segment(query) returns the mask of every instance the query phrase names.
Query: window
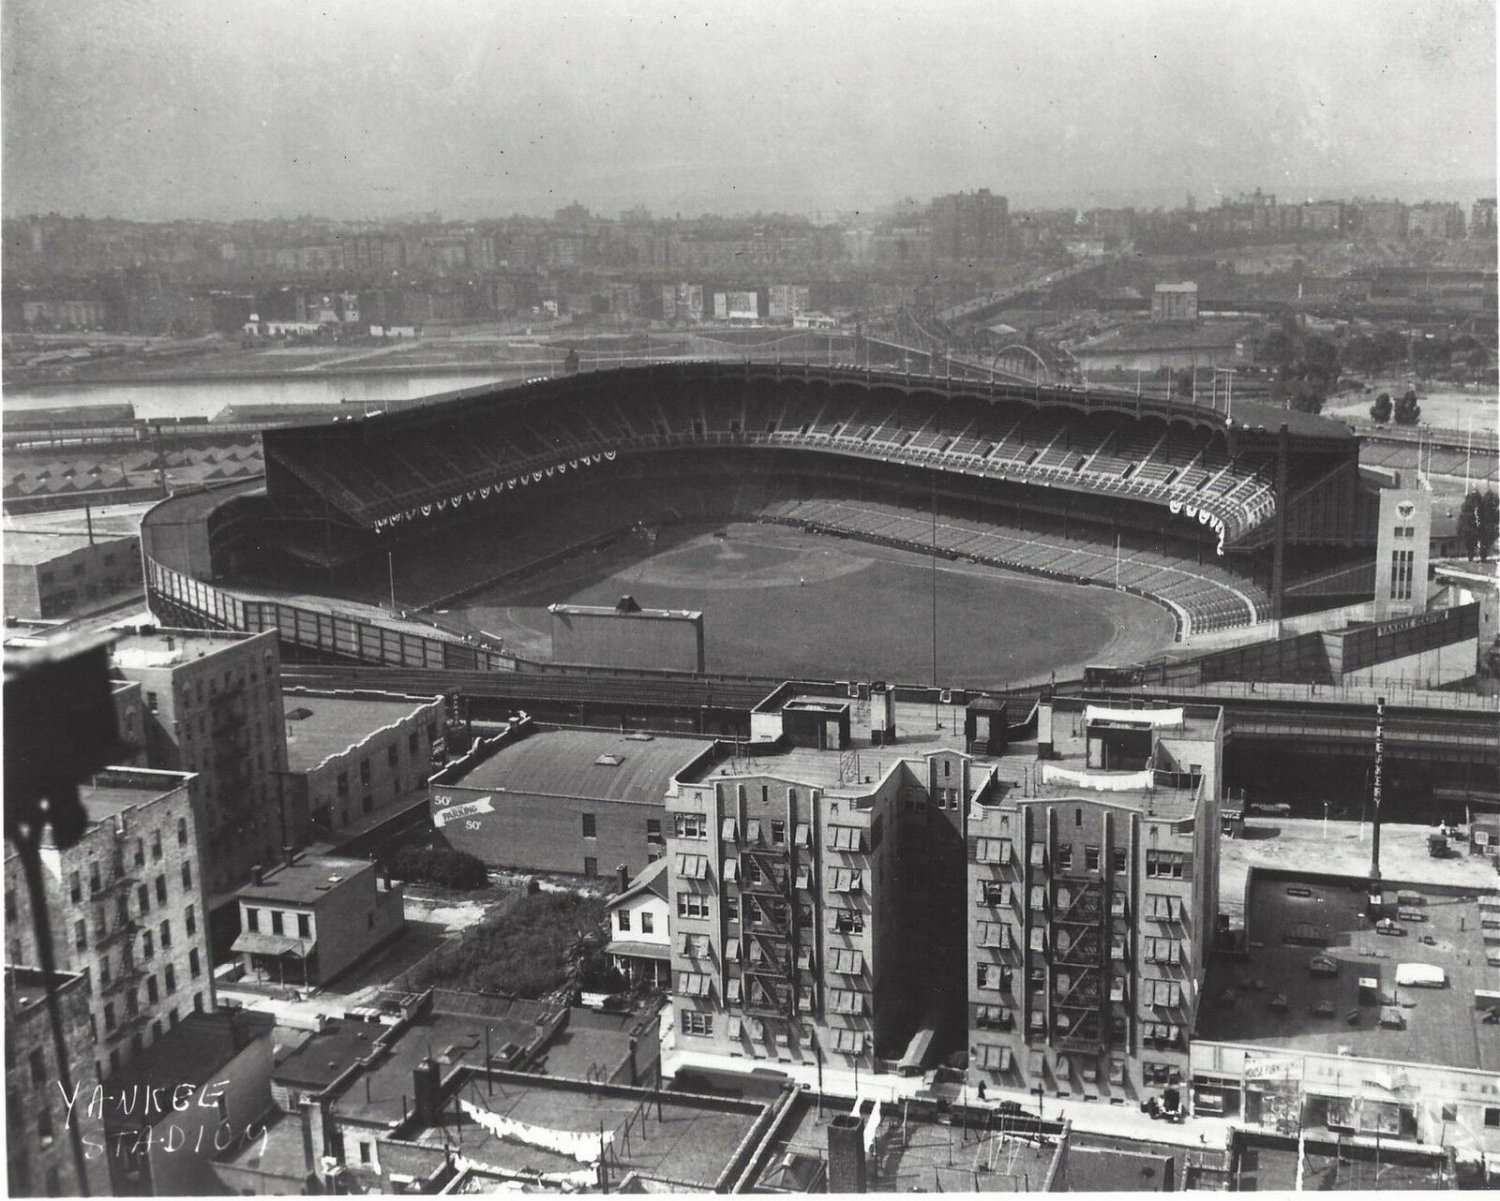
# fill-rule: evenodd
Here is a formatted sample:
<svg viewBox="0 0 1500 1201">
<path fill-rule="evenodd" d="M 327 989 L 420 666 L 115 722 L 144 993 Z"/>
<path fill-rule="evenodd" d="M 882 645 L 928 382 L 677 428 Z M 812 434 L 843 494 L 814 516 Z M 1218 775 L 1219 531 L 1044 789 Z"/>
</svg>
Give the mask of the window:
<svg viewBox="0 0 1500 1201">
<path fill-rule="evenodd" d="M 79 871 L 74 871 L 70 874 L 69 883 L 70 899 L 75 903 L 80 902 L 82 898 L 81 880 Z M 8 900 L 6 913 L 8 918 L 13 918 L 13 900 Z M 6 897 L 11 898 L 12 894 L 8 892 Z"/>
<path fill-rule="evenodd" d="M 627 932 L 631 931 L 631 916 L 629 911 L 622 909 L 617 912 L 617 929 L 622 932 Z"/>
<path fill-rule="evenodd" d="M 154 1005 L 158 1003 L 159 999 L 159 988 L 156 976 L 152 975 L 147 977 L 146 984 L 149 1004 Z"/>
<path fill-rule="evenodd" d="M 259 932 L 259 925 L 260 911 L 253 907 L 247 907 L 245 911 L 246 925 L 246 929 L 250 932 Z"/>
<path fill-rule="evenodd" d="M 196 931 L 195 906 L 189 904 L 185 910 L 184 916 L 186 932 L 187 936 L 191 937 L 195 935 Z"/>
<path fill-rule="evenodd" d="M 590 813 L 581 814 L 582 836 L 586 838 L 593 838 L 597 837 L 596 824 L 596 819 L 594 814 Z"/>
<path fill-rule="evenodd" d="M 1183 853 L 1151 850 L 1147 852 L 1147 876 L 1151 878 L 1163 878 L 1182 879 L 1186 878 L 1186 857 Z"/>
<path fill-rule="evenodd" d="M 1486 1107 L 1484 1113 L 1484 1123 L 1486 1127 L 1495 1128 L 1500 1126 L 1500 1107 Z"/>
<path fill-rule="evenodd" d="M 359 1160 L 362 1165 L 368 1165 L 372 1163 L 371 1143 L 365 1140 L 358 1141 L 359 1153 Z"/>
<path fill-rule="evenodd" d="M 713 1015 L 706 1013 L 685 1009 L 681 1013 L 681 1024 L 683 1033 L 698 1036 L 710 1036 L 713 1032 Z"/>
<path fill-rule="evenodd" d="M 863 851 L 862 831 L 856 827 L 832 825 L 828 826 L 826 849 L 858 853 Z"/>
<path fill-rule="evenodd" d="M 707 823 L 704 814 L 680 814 L 674 814 L 674 831 L 676 836 L 680 838 L 696 838 L 701 839 L 707 837 Z"/>
<path fill-rule="evenodd" d="M 176 987 L 175 967 L 168 962 L 164 970 L 166 992 L 169 994 L 175 991 Z"/>
<path fill-rule="evenodd" d="M 179 818 L 177 825 L 177 840 L 179 846 L 187 846 L 187 823 L 185 818 Z"/>
<path fill-rule="evenodd" d="M 677 905 L 679 916 L 693 918 L 706 918 L 709 914 L 708 898 L 704 895 L 692 893 L 679 893 L 677 899 Z"/>
<path fill-rule="evenodd" d="M 296 914 L 297 924 L 297 931 L 298 937 L 304 939 L 311 938 L 311 918 L 309 914 Z"/>
<path fill-rule="evenodd" d="M 976 987 L 981 990 L 998 991 L 1002 989 L 1006 982 L 1008 974 L 1006 969 L 999 965 L 984 963 L 978 963 L 976 967 Z"/>
<path fill-rule="evenodd" d="M 1056 870 L 1061 873 L 1071 872 L 1072 867 L 1072 844 L 1061 844 L 1057 849 Z"/>
<path fill-rule="evenodd" d="M 106 1031 L 111 1032 L 116 1028 L 117 1024 L 116 1010 L 113 1002 L 106 1002 L 104 1006 L 104 1019 Z"/>
<path fill-rule="evenodd" d="M 338 775 L 336 782 L 336 791 L 338 796 L 343 797 L 347 797 L 349 793 L 349 779 L 347 771 Z"/>
<path fill-rule="evenodd" d="M 1413 593 L 1414 550 L 1394 550 L 1391 556 L 1391 579 L 1389 595 L 1390 599 L 1409 600 Z"/>
<path fill-rule="evenodd" d="M 153 932 L 149 929 L 142 932 L 142 959 L 149 959 L 154 957 L 155 951 Z"/>
<path fill-rule="evenodd" d="M 648 841 L 661 841 L 662 836 L 660 819 L 646 819 L 646 837 Z"/>
<path fill-rule="evenodd" d="M 830 874 L 830 890 L 837 893 L 856 893 L 862 891 L 862 885 L 863 875 L 862 871 L 839 868 L 834 868 Z"/>
<path fill-rule="evenodd" d="M 199 950 L 195 948 L 190 951 L 189 960 L 189 967 L 192 978 L 196 979 L 200 976 L 202 971 Z"/>
<path fill-rule="evenodd" d="M 100 865 L 97 861 L 91 861 L 89 865 L 89 872 L 90 896 L 97 895 L 102 888 L 102 881 Z"/>
<path fill-rule="evenodd" d="M 779 846 L 785 845 L 786 839 L 786 825 L 784 820 L 776 819 L 772 819 L 770 823 L 771 831 L 771 839 L 772 845 Z"/>
<path fill-rule="evenodd" d="M 182 884 L 185 889 L 192 889 L 192 872 L 191 861 L 184 861 L 181 870 L 181 876 Z M 162 887 L 164 891 L 164 881 Z"/>
<path fill-rule="evenodd" d="M 142 915 L 148 914 L 150 910 L 151 894 L 150 889 L 148 885 L 140 884 L 137 890 L 139 910 Z"/>
<path fill-rule="evenodd" d="M 857 976 L 862 974 L 864 969 L 862 952 L 855 948 L 830 948 L 828 966 L 829 970 L 837 974 Z"/>
<path fill-rule="evenodd" d="M 1010 928 L 1003 923 L 989 922 L 979 922 L 978 927 L 978 946 L 995 949 L 1010 949 Z"/>
<path fill-rule="evenodd" d="M 170 920 L 163 920 L 160 926 L 160 943 L 163 949 L 169 949 L 172 944 Z"/>
<path fill-rule="evenodd" d="M 372 777 L 370 758 L 366 756 L 361 758 L 360 767 L 360 780 L 362 784 L 369 784 Z"/>
<path fill-rule="evenodd" d="M 858 910 L 841 908 L 830 910 L 830 927 L 834 932 L 848 934 L 859 934 L 864 932 L 863 914 Z"/>
<path fill-rule="evenodd" d="M 153 862 L 161 861 L 162 853 L 162 843 L 160 830 L 154 830 L 151 835 L 151 857 Z"/>
<path fill-rule="evenodd" d="M 584 857 L 584 876 L 591 878 L 597 877 L 598 873 L 598 867 L 597 858 L 593 857 Z"/>
<path fill-rule="evenodd" d="M 167 900 L 167 881 L 164 874 L 160 874 L 156 877 L 155 884 L 155 890 L 158 903 L 165 904 Z M 185 887 L 190 886 L 190 879 L 185 870 L 184 877 L 184 883 Z"/>
<path fill-rule="evenodd" d="M 708 872 L 708 857 L 703 855 L 679 854 L 677 858 L 677 874 L 680 878 L 688 880 L 706 880 Z"/>
<path fill-rule="evenodd" d="M 278 910 L 270 910 L 270 915 L 271 933 L 275 935 L 282 935 L 284 932 L 284 924 L 283 913 Z"/>
<path fill-rule="evenodd" d="M 1085 869 L 1090 872 L 1097 872 L 1100 870 L 1101 858 L 1101 849 L 1097 846 L 1087 846 L 1085 849 Z"/>
<path fill-rule="evenodd" d="M 82 951 L 87 948 L 88 941 L 87 930 L 87 924 L 85 920 L 78 920 L 74 922 L 75 944 L 75 950 Z"/>
<path fill-rule="evenodd" d="M 654 934 L 654 915 L 647 912 L 642 912 L 640 916 L 641 932 L 645 934 Z"/>
<path fill-rule="evenodd" d="M 137 838 L 134 843 L 134 854 L 133 858 L 134 866 L 139 867 L 143 866 L 145 861 L 145 849 L 143 840 Z"/>
</svg>

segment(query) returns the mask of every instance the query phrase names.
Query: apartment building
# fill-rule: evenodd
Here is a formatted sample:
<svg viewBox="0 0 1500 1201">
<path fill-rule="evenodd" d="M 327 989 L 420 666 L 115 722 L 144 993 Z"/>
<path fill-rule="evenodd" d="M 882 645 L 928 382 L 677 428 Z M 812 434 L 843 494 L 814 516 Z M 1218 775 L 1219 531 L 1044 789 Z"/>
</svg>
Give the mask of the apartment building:
<svg viewBox="0 0 1500 1201">
<path fill-rule="evenodd" d="M 7 1193 L 11 1197 L 99 1195 L 107 1191 L 109 1176 L 100 1148 L 104 1145 L 102 1121 L 86 1105 L 67 1110 L 58 1088 L 62 1075 L 56 1056 L 46 998 L 46 977 L 38 968 L 8 967 L 4 990 L 6 1062 Z M 89 1001 L 82 975 L 57 973 L 55 994 L 61 1013 L 66 1044 L 76 1052 L 68 1065 L 70 1079 L 80 1097 L 92 1097 L 99 1083 L 90 1054 Z M 71 1120 L 85 1141 L 84 1179 L 80 1181 L 68 1124 Z"/>
<path fill-rule="evenodd" d="M 876 1059 L 899 1059 L 946 1024 L 961 1024 L 965 958 L 963 921 L 963 827 L 975 771 L 964 741 L 975 725 L 963 707 L 897 704 L 892 689 L 851 684 L 843 694 L 785 684 L 753 710 L 750 743 L 717 743 L 676 775 L 666 797 L 671 968 L 679 1049 L 781 1061 L 873 1067 Z"/>
<path fill-rule="evenodd" d="M 186 773 L 133 768 L 109 768 L 80 787 L 80 799 L 91 821 L 79 842 L 66 849 L 43 844 L 41 856 L 51 940 L 58 970 L 81 975 L 88 1000 L 88 1039 L 96 1078 L 107 1079 L 190 1012 L 212 1011 L 215 1005 L 194 814 Z M 5 862 L 7 963 L 34 966 L 39 960 L 30 904 L 18 858 L 14 853 Z"/>
<path fill-rule="evenodd" d="M 114 665 L 121 678 L 138 682 L 144 692 L 147 757 L 153 767 L 196 774 L 194 793 L 199 815 L 200 859 L 212 908 L 233 907 L 233 887 L 247 879 L 252 864 L 275 861 L 279 848 L 289 842 L 282 805 L 281 781 L 288 764 L 277 633 L 271 630 L 256 635 L 143 627 L 123 635 L 114 647 Z"/>
<path fill-rule="evenodd" d="M 996 1086 L 1060 1096 L 1079 1096 L 1132 1103 L 1176 1089 L 1182 1097 L 1189 1074 L 1188 1047 L 1216 922 L 1218 812 L 1222 773 L 1222 713 L 1216 706 L 1126 710 L 1055 698 L 1039 705 L 1035 756 L 1008 756 L 991 769 L 974 796 L 967 829 L 970 972 L 968 986 L 970 1063 Z"/>
</svg>

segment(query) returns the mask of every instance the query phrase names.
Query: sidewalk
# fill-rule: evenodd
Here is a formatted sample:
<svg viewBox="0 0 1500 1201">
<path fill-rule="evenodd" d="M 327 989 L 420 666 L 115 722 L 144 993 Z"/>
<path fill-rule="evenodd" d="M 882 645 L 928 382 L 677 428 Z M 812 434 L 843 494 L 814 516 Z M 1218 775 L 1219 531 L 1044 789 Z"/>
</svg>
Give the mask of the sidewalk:
<svg viewBox="0 0 1500 1201">
<path fill-rule="evenodd" d="M 1223 1118 L 1188 1117 L 1180 1124 L 1152 1119 L 1135 1106 L 1045 1097 L 1040 1108 L 1043 1119 L 1063 1118 L 1071 1123 L 1073 1132 L 1217 1151 L 1226 1150 L 1234 1124 Z M 664 1077 L 682 1069 L 700 1068 L 747 1076 L 757 1068 L 763 1077 L 772 1072 L 810 1090 L 817 1090 L 819 1073 L 816 1065 L 774 1062 L 679 1050 L 668 1021 L 662 1023 L 662 1070 Z M 860 1072 L 824 1065 L 821 1075 L 824 1093 L 896 1102 L 916 1096 L 925 1086 L 923 1077 Z M 1004 1100 L 1021 1104 L 1029 1114 L 1037 1113 L 1036 1094 L 991 1086 L 986 1082 L 986 1099 L 980 1100 L 973 1084 L 966 1087 L 961 1101 L 967 1106 L 996 1109 Z"/>
</svg>

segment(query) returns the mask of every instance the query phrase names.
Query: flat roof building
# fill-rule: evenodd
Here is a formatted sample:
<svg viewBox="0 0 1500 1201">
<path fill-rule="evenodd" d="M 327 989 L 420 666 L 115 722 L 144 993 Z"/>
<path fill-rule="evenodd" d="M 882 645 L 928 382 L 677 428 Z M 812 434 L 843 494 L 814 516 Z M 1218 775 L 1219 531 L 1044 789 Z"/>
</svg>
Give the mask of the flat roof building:
<svg viewBox="0 0 1500 1201">
<path fill-rule="evenodd" d="M 237 893 L 241 932 L 232 944 L 246 971 L 261 980 L 310 986 L 323 985 L 404 930 L 404 886 L 379 881 L 374 863 L 361 860 L 287 853 L 284 863 L 268 869 L 252 868 L 252 881 Z"/>
<path fill-rule="evenodd" d="M 1452 1147 L 1462 1160 L 1500 1153 L 1500 990 L 1495 987 L 1500 958 L 1500 891 L 1469 886 L 1385 881 L 1373 892 L 1366 877 L 1252 867 L 1245 878 L 1245 932 L 1234 953 L 1210 961 L 1191 1054 L 1196 1108 L 1226 1115 L 1248 1126 L 1274 1129 L 1289 1125 L 1320 1133 L 1381 1137 Z"/>
<path fill-rule="evenodd" d="M 663 801 L 673 775 L 713 745 L 706 740 L 672 735 L 542 726 L 528 718 L 514 723 L 489 756 L 455 780 L 432 786 L 434 823 L 440 835 L 454 848 L 469 852 L 491 866 L 598 876 L 615 873 L 622 864 L 629 876 L 663 853 Z"/>
<path fill-rule="evenodd" d="M 143 627 L 123 633 L 113 648 L 113 664 L 123 678 L 140 683 L 144 695 L 148 759 L 154 767 L 196 773 L 194 794 L 201 817 L 199 835 L 206 890 L 215 909 L 232 901 L 232 888 L 247 878 L 252 864 L 270 862 L 288 839 L 282 810 L 281 777 L 287 766 L 278 636 L 273 629 L 254 635 Z"/>
<path fill-rule="evenodd" d="M 59 969 L 85 976 L 89 1018 L 88 1053 L 95 1057 L 94 1076 L 106 1081 L 188 1014 L 215 1008 L 193 808 L 187 773 L 134 768 L 108 768 L 80 786 L 79 796 L 90 821 L 79 842 L 68 848 L 55 846 L 49 825 L 40 852 L 55 963 Z M 7 963 L 31 965 L 39 962 L 29 900 L 18 858 L 13 852 L 5 861 Z"/>
<path fill-rule="evenodd" d="M 1183 1097 L 1188 1076 L 1188 1045 L 1216 925 L 1220 781 L 1222 777 L 1223 711 L 1211 706 L 1119 709 L 1072 700 L 1043 700 L 1038 707 L 1036 754 L 1005 757 L 978 786 L 968 823 L 970 1061 L 997 1086 L 1135 1104 L 1151 1097 Z"/>
<path fill-rule="evenodd" d="M 3 538 L 5 615 L 9 616 L 52 619 L 64 618 L 110 606 L 141 590 L 141 560 L 138 536 L 130 535 L 35 531 L 6 528 Z"/>
<path fill-rule="evenodd" d="M 295 690 L 282 693 L 287 760 L 284 790 L 290 845 L 343 841 L 428 798 L 427 781 L 434 769 L 434 749 L 443 735 L 443 703 L 441 698 L 386 694 L 328 695 Z"/>
</svg>

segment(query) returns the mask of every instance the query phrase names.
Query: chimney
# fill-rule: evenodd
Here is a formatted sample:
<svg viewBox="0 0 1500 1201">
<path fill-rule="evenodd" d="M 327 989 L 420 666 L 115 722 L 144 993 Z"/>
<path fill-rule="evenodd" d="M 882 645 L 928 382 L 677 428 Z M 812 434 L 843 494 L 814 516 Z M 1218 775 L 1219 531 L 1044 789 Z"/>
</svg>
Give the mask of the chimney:
<svg viewBox="0 0 1500 1201">
<path fill-rule="evenodd" d="M 257 864 L 251 867 L 251 875 L 253 884 L 257 886 L 262 885 L 264 881 L 264 874 L 262 866 Z"/>
<path fill-rule="evenodd" d="M 285 866 L 289 868 L 296 862 L 296 855 L 293 849 L 290 845 L 284 845 L 282 848 L 283 857 Z"/>
<path fill-rule="evenodd" d="M 175 651 L 175 637 L 168 633 L 165 637 L 166 650 L 171 651 Z"/>
<path fill-rule="evenodd" d="M 857 1114 L 845 1112 L 833 1117 L 828 1128 L 828 1192 L 842 1194 L 864 1193 L 866 1189 L 866 1167 L 863 1140 L 863 1123 Z"/>
<path fill-rule="evenodd" d="M 413 1115 L 421 1125 L 430 1125 L 439 1111 L 441 1084 L 440 1065 L 429 1057 L 424 1059 L 413 1068 L 413 1088 L 414 1104 Z"/>
<path fill-rule="evenodd" d="M 622 863 L 617 866 L 618 883 L 619 891 L 623 892 L 627 889 L 629 882 L 628 870 L 626 864 Z"/>
</svg>

